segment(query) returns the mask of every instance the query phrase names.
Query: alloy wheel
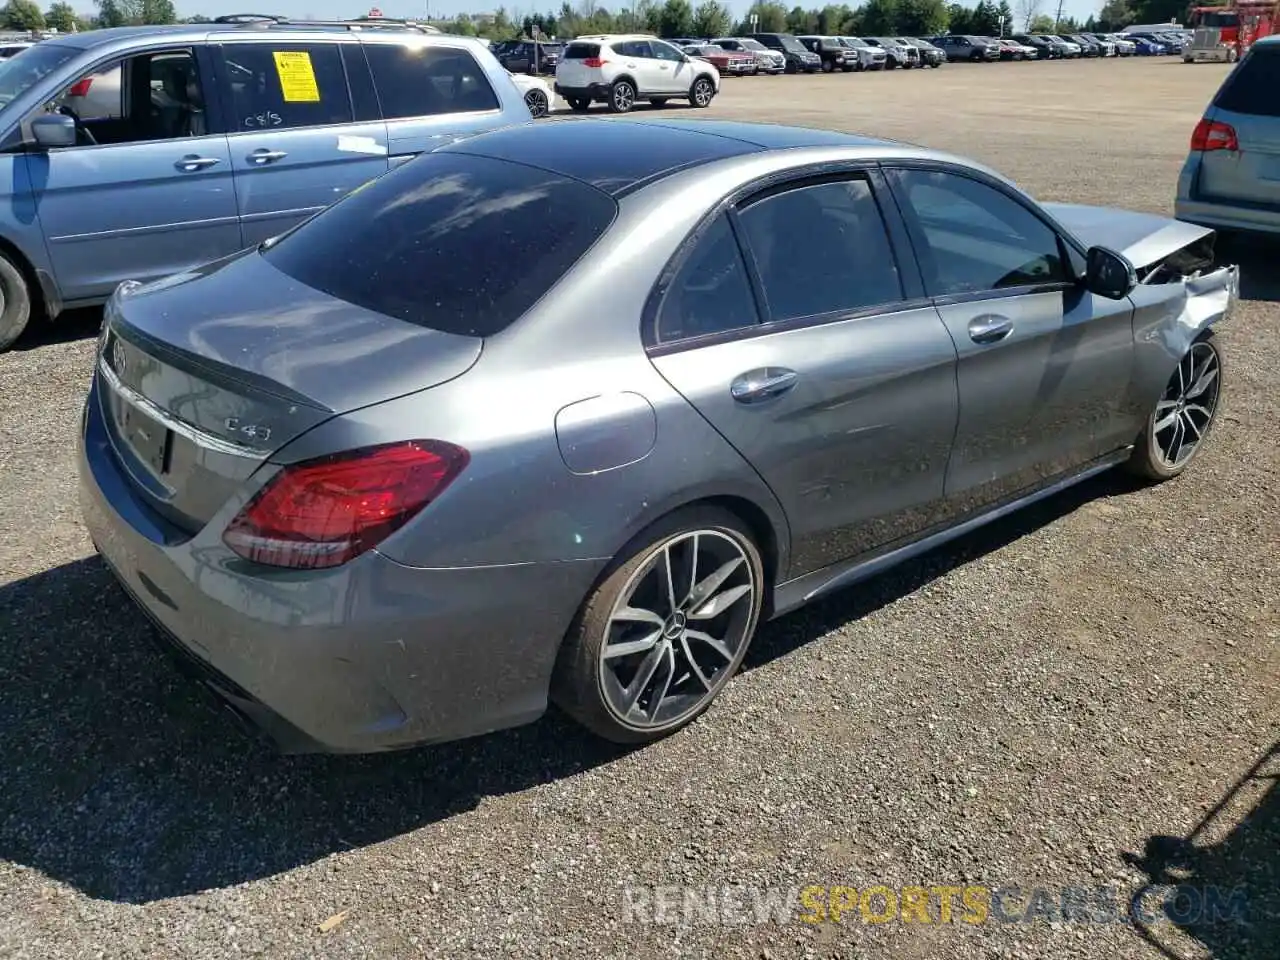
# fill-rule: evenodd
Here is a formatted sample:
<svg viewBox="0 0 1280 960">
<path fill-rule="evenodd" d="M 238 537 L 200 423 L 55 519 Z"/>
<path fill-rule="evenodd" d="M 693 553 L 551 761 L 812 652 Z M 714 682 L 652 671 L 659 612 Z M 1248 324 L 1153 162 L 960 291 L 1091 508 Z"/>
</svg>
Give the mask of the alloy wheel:
<svg viewBox="0 0 1280 960">
<path fill-rule="evenodd" d="M 539 118 L 547 116 L 549 112 L 549 106 L 547 98 L 544 92 L 536 89 L 531 91 L 525 96 L 525 101 L 532 117 Z"/>
<path fill-rule="evenodd" d="M 1211 342 L 1201 341 L 1194 344 L 1180 362 L 1155 410 L 1152 430 L 1155 453 L 1166 468 L 1172 469 L 1180 467 L 1194 455 L 1211 426 L 1217 407 L 1220 390 L 1220 358 Z"/>
<path fill-rule="evenodd" d="M 615 112 L 621 113 L 630 111 L 634 105 L 635 99 L 635 92 L 629 83 L 622 82 L 615 84 L 612 93 L 612 106 Z"/>
<path fill-rule="evenodd" d="M 703 77 L 695 82 L 693 94 L 694 103 L 699 107 L 706 107 L 711 101 L 713 95 L 713 91 L 711 83 Z"/>
<path fill-rule="evenodd" d="M 743 544 L 727 530 L 700 529 L 676 535 L 655 545 L 623 588 L 609 618 L 599 664 L 600 687 L 610 712 L 625 725 L 642 730 L 673 726 L 699 711 L 719 690 L 739 661 L 752 630 L 758 582 Z"/>
</svg>

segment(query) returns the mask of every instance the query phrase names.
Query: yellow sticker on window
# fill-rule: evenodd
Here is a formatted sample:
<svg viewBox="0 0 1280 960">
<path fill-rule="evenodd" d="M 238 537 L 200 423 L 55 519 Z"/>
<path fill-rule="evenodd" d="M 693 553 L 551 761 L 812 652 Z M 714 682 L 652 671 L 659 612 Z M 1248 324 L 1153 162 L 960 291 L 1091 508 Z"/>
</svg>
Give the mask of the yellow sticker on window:
<svg viewBox="0 0 1280 960">
<path fill-rule="evenodd" d="M 314 70 L 308 52 L 302 51 L 281 52 L 276 50 L 273 55 L 281 87 L 284 102 L 319 102 L 321 98 Z"/>
</svg>

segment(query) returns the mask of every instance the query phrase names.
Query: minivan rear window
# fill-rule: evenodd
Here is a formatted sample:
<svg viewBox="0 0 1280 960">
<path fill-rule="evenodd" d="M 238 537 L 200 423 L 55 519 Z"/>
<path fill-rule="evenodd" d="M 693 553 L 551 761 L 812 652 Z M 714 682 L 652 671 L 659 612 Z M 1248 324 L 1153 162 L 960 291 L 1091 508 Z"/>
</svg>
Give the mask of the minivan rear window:
<svg viewBox="0 0 1280 960">
<path fill-rule="evenodd" d="M 1216 108 L 1240 114 L 1274 117 L 1280 116 L 1280 99 L 1276 96 L 1280 88 L 1280 46 L 1255 46 L 1229 76 L 1215 101 Z"/>
<path fill-rule="evenodd" d="M 262 255 L 275 268 L 306 285 L 363 308 L 442 332 L 479 337 L 495 335 L 523 315 L 604 234 L 618 210 L 613 199 L 588 184 L 523 164 L 466 154 L 442 152 L 424 155 L 360 187 L 263 250 Z"/>
<path fill-rule="evenodd" d="M 571 60 L 578 60 L 594 58 L 598 57 L 600 53 L 600 44 L 576 43 L 570 43 L 565 49 L 562 59 Z"/>
</svg>

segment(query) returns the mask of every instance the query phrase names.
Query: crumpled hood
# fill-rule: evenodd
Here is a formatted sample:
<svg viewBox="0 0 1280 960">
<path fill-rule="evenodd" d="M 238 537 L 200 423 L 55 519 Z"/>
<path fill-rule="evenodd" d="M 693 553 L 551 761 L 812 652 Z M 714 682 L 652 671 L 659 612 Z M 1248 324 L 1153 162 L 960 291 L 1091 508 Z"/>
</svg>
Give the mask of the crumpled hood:
<svg viewBox="0 0 1280 960">
<path fill-rule="evenodd" d="M 1127 257 L 1137 269 L 1142 269 L 1214 232 L 1209 228 L 1161 216 L 1106 207 L 1043 202 L 1042 207 L 1085 246 L 1105 246 Z"/>
</svg>

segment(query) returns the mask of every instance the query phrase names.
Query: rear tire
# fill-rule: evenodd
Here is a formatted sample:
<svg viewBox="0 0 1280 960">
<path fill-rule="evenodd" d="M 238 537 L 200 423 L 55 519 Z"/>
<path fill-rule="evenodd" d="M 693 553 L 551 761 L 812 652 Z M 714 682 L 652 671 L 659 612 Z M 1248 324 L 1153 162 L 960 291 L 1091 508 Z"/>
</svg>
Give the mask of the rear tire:
<svg viewBox="0 0 1280 960">
<path fill-rule="evenodd" d="M 1223 363 L 1211 329 L 1198 336 L 1179 363 L 1145 425 L 1125 466 L 1128 471 L 1150 481 L 1163 482 L 1181 474 L 1198 456 L 1210 434 L 1220 406 Z M 1188 441 L 1194 442 L 1191 451 L 1184 451 Z"/>
<path fill-rule="evenodd" d="M 764 575 L 760 554 L 746 526 L 734 515 L 717 507 L 697 506 L 677 511 L 643 531 L 623 549 L 580 609 L 557 657 L 551 690 L 552 699 L 570 716 L 601 737 L 617 743 L 640 744 L 659 740 L 692 722 L 706 710 L 739 667 L 753 637 L 762 607 Z M 694 583 L 704 586 L 705 594 L 691 599 Z M 626 654 L 617 652 L 622 645 L 635 648 Z M 668 568 L 672 573 L 670 590 L 666 585 Z M 713 577 L 725 575 L 709 587 Z"/>
<path fill-rule="evenodd" d="M 821 68 L 822 72 L 827 73 L 832 73 L 834 69 L 834 62 L 825 59 L 822 63 Z"/>
<path fill-rule="evenodd" d="M 4 255 L 0 253 L 0 352 L 6 350 L 16 341 L 26 328 L 30 319 L 32 305 L 27 281 L 20 270 Z"/>
<path fill-rule="evenodd" d="M 591 102 L 589 99 L 569 98 L 567 102 L 571 110 L 578 113 L 585 112 L 589 109 Z"/>
<path fill-rule="evenodd" d="M 626 80 L 619 80 L 614 82 L 610 90 L 608 105 L 611 112 L 620 114 L 629 112 L 633 109 L 636 99 L 636 90 L 632 83 Z"/>
</svg>

